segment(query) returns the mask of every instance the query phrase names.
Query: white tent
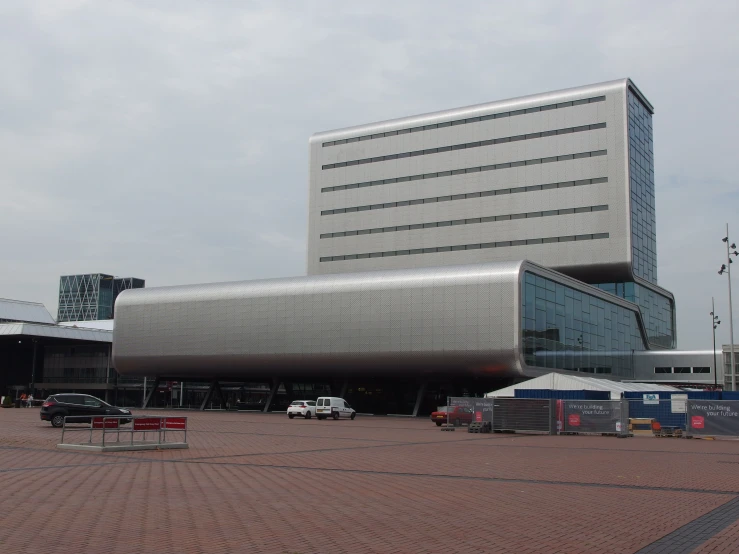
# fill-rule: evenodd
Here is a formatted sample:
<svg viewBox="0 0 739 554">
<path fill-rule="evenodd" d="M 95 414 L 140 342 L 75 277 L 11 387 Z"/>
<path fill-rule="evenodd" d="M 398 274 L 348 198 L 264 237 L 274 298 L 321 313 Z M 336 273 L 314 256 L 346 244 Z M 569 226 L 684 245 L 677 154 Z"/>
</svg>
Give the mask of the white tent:
<svg viewBox="0 0 739 554">
<path fill-rule="evenodd" d="M 484 396 L 489 398 L 504 397 L 515 397 L 515 390 L 529 389 L 548 390 L 580 390 L 609 391 L 612 399 L 619 399 L 622 392 L 657 392 L 661 391 L 672 392 L 680 392 L 680 389 L 671 386 L 645 383 L 620 382 L 597 378 L 550 373 L 545 375 L 514 385 L 488 393 Z"/>
</svg>

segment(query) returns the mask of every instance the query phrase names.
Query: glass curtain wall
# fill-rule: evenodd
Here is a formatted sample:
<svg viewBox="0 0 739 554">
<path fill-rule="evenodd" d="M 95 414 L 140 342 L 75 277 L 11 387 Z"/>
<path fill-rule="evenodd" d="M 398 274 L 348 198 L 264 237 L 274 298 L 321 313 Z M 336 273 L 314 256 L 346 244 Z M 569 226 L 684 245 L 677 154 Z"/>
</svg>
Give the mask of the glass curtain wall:
<svg viewBox="0 0 739 554">
<path fill-rule="evenodd" d="M 633 352 L 646 349 L 634 311 L 527 271 L 522 285 L 522 347 L 526 365 L 599 374 L 611 374 L 627 378 L 633 378 Z"/>
<path fill-rule="evenodd" d="M 657 283 L 656 230 L 654 172 L 652 125 L 652 115 L 633 92 L 629 89 L 628 96 L 629 173 L 630 179 L 633 271 L 635 275 L 653 283 Z"/>
<path fill-rule="evenodd" d="M 101 384 L 108 382 L 109 352 L 109 345 L 92 346 L 81 345 L 72 347 L 62 346 L 48 346 L 44 348 L 43 381 L 49 383 Z"/>
<path fill-rule="evenodd" d="M 113 277 L 105 274 L 84 274 L 80 275 L 60 276 L 58 316 L 56 320 L 60 322 L 75 321 L 86 321 L 112 318 L 113 288 Z"/>
<path fill-rule="evenodd" d="M 639 306 L 646 327 L 648 339 L 651 346 L 668 349 L 676 346 L 675 334 L 673 325 L 674 317 L 674 306 L 670 299 L 654 291 L 633 282 L 621 282 L 617 283 L 603 283 L 591 285 L 636 304 Z"/>
</svg>

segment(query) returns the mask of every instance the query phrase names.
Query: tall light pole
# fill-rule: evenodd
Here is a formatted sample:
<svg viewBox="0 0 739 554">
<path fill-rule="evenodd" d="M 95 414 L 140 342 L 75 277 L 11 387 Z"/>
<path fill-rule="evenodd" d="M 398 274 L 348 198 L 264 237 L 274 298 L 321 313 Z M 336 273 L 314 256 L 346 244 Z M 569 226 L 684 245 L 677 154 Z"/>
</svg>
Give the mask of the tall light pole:
<svg viewBox="0 0 739 554">
<path fill-rule="evenodd" d="M 716 344 L 715 331 L 720 322 L 719 318 L 715 314 L 715 306 L 714 299 L 712 296 L 712 311 L 709 313 L 712 317 L 713 343 L 714 370 L 714 386 L 717 390 L 717 372 L 716 349 Z"/>
<path fill-rule="evenodd" d="M 726 229 L 726 236 L 721 240 L 726 243 L 727 253 L 727 263 L 722 265 L 721 269 L 719 271 L 719 275 L 723 275 L 726 271 L 728 278 L 729 308 L 730 320 L 730 363 L 732 390 L 736 392 L 736 371 L 734 346 L 733 321 L 731 287 L 730 269 L 733 262 L 730 255 L 739 256 L 739 252 L 736 251 L 736 244 L 729 241 L 728 223 L 727 222 Z"/>
</svg>

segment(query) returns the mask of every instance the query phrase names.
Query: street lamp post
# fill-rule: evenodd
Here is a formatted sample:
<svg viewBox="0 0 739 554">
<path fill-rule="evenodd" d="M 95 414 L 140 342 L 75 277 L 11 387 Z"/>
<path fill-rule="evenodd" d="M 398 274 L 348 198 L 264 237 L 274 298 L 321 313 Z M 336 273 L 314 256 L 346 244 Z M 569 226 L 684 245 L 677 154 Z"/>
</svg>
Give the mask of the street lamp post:
<svg viewBox="0 0 739 554">
<path fill-rule="evenodd" d="M 739 252 L 736 251 L 736 244 L 729 241 L 728 223 L 726 226 L 726 236 L 721 240 L 726 243 L 727 255 L 727 263 L 722 265 L 718 275 L 722 275 L 726 271 L 728 279 L 728 286 L 730 325 L 730 365 L 732 390 L 736 392 L 736 371 L 734 346 L 733 323 L 731 284 L 730 270 L 732 262 L 730 255 L 739 256 Z"/>
<path fill-rule="evenodd" d="M 712 296 L 712 311 L 709 313 L 712 317 L 713 343 L 714 370 L 714 385 L 717 390 L 717 372 L 716 349 L 716 342 L 715 331 L 720 322 L 719 318 L 715 314 L 715 306 L 714 299 Z"/>
</svg>

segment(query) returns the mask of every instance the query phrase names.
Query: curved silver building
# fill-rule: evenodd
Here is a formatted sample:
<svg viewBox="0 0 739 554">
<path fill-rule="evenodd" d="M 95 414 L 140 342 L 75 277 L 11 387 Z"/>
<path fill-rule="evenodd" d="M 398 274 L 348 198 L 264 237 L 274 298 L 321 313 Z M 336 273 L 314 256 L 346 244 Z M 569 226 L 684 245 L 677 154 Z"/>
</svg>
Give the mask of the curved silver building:
<svg viewBox="0 0 739 554">
<path fill-rule="evenodd" d="M 381 389 L 389 405 L 409 406 L 403 388 L 418 387 L 415 414 L 425 393 L 430 406 L 462 382 L 467 393 L 489 392 L 488 384 L 555 371 L 589 373 L 617 379 L 635 379 L 637 352 L 676 348 L 675 298 L 657 284 L 652 105 L 629 78 L 619 80 L 319 133 L 310 138 L 307 277 L 136 290 L 123 293 L 115 306 L 114 365 L 121 374 L 173 380 L 203 379 L 272 382 L 271 397 L 280 383 L 287 385 L 341 380 L 350 397 L 374 401 Z M 430 396 L 423 389 L 433 381 L 443 384 Z"/>
<path fill-rule="evenodd" d="M 117 300 L 113 355 L 115 368 L 124 375 L 255 379 L 274 376 L 359 375 L 469 375 L 511 377 L 545 371 L 567 361 L 565 352 L 556 360 L 557 344 L 564 344 L 568 330 L 573 334 L 579 355 L 570 359 L 578 366 L 571 369 L 628 376 L 634 375 L 628 359 L 606 353 L 646 349 L 646 335 L 637 306 L 576 280 L 527 261 L 381 271 L 124 291 Z M 546 326 L 547 311 L 551 312 L 551 326 L 543 332 L 536 331 L 536 317 L 543 317 Z M 602 329 L 583 329 L 583 317 L 603 321 Z M 526 365 L 548 350 L 553 356 L 538 367 Z M 561 331 L 557 326 L 557 311 L 561 312 Z"/>
</svg>

